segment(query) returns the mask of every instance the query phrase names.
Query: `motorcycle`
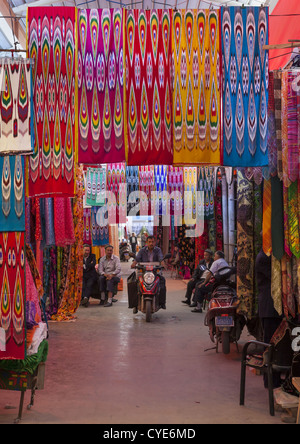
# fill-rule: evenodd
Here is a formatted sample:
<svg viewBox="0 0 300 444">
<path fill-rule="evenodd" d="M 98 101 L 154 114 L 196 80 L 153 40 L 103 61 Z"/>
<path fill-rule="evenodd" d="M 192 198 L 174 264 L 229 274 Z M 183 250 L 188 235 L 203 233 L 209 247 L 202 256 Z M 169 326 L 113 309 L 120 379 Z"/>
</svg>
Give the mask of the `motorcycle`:
<svg viewBox="0 0 300 444">
<path fill-rule="evenodd" d="M 235 290 L 235 285 L 230 279 L 232 275 L 236 272 L 236 268 L 226 267 L 222 269 L 214 276 L 216 280 L 215 286 L 211 294 L 208 310 L 204 321 L 205 325 L 209 327 L 209 335 L 212 342 L 216 344 L 216 352 L 218 352 L 220 342 L 222 345 L 222 351 L 225 355 L 230 353 L 230 344 L 235 343 L 238 351 L 238 344 L 237 344 L 246 323 L 244 316 L 237 314 L 237 310 L 239 302 Z"/>
<path fill-rule="evenodd" d="M 133 308 L 133 313 L 136 314 L 139 310 L 146 315 L 146 322 L 151 322 L 152 318 L 152 314 L 157 312 L 161 308 L 159 298 L 161 289 L 159 273 L 164 267 L 158 262 L 148 262 L 144 263 L 138 263 L 135 267 L 138 272 L 137 280 L 135 274 L 135 273 L 128 278 L 131 283 L 135 285 L 133 289 L 134 294 L 132 296 L 132 289 L 127 291 L 131 300 L 129 304 L 129 308 Z M 164 258 L 164 260 L 172 256 L 167 254 Z"/>
<path fill-rule="evenodd" d="M 127 242 L 121 242 L 119 246 L 120 261 L 123 262 L 128 262 L 128 261 L 130 258 L 130 248 Z"/>
</svg>

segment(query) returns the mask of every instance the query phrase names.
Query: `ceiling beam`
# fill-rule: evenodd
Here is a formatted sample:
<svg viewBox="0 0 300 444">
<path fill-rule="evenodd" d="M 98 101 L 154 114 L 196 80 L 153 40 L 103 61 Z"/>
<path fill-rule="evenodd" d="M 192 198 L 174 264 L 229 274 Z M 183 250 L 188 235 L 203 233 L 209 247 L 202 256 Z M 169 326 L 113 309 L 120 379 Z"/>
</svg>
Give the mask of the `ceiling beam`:
<svg viewBox="0 0 300 444">
<path fill-rule="evenodd" d="M 1 0 L 0 3 L 0 11 L 2 15 L 6 17 L 11 16 L 16 17 L 16 19 L 13 18 L 14 24 L 14 30 L 11 31 L 14 32 L 16 38 L 24 49 L 26 49 L 26 33 L 19 22 L 18 17 L 17 17 L 15 12 L 11 9 L 7 0 Z M 6 20 L 7 24 L 11 29 L 12 27 L 11 19 L 6 19 L 2 18 L 1 20 Z M 1 22 L 0 25 L 1 27 Z"/>
<path fill-rule="evenodd" d="M 50 0 L 36 0 L 36 1 L 28 3 L 23 4 L 12 8 L 13 11 L 15 15 L 21 14 L 24 12 L 26 12 L 27 8 L 32 6 L 36 7 L 37 6 L 42 6 L 49 5 L 50 1 Z M 51 0 L 51 5 L 56 3 L 61 2 L 61 0 Z M 5 1 L 7 0 L 3 0 Z"/>
</svg>

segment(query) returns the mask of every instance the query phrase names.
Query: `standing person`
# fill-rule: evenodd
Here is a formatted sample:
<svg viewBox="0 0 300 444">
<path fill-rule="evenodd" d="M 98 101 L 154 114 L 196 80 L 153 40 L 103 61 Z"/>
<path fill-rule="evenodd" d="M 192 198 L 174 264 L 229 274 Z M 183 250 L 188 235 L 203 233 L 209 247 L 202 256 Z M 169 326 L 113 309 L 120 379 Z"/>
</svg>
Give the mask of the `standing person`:
<svg viewBox="0 0 300 444">
<path fill-rule="evenodd" d="M 132 234 L 129 239 L 131 245 L 132 253 L 134 253 L 135 255 L 136 251 L 137 242 L 137 238 L 135 234 L 136 233 L 132 233 Z"/>
<path fill-rule="evenodd" d="M 83 281 L 82 292 L 81 305 L 87 307 L 89 303 L 90 296 L 91 296 L 94 284 L 97 282 L 98 277 L 95 268 L 96 262 L 96 258 L 95 254 L 92 254 L 90 245 L 86 244 L 85 243 L 83 251 Z"/>
<path fill-rule="evenodd" d="M 160 262 L 164 267 L 165 265 L 163 261 L 164 257 L 161 248 L 155 246 L 155 236 L 148 236 L 146 246 L 140 250 L 137 255 L 130 268 L 135 268 L 136 264 L 140 262 Z M 160 280 L 160 289 L 159 302 L 162 309 L 166 309 L 166 281 L 164 277 L 160 274 L 159 276 Z"/>
<path fill-rule="evenodd" d="M 214 256 L 214 261 L 210 268 L 210 269 L 203 283 L 197 284 L 195 294 L 195 299 L 197 302 L 197 307 L 191 311 L 197 313 L 202 313 L 203 302 L 205 298 L 205 296 L 211 292 L 214 286 L 214 282 L 211 281 L 211 278 L 221 269 L 229 266 L 224 257 L 224 253 L 221 251 L 217 251 Z"/>
<path fill-rule="evenodd" d="M 200 283 L 203 278 L 204 281 L 206 277 L 210 268 L 213 263 L 213 254 L 211 250 L 207 249 L 204 251 L 204 255 L 203 258 L 199 263 L 199 264 L 195 270 L 190 281 L 188 282 L 187 289 L 185 297 L 186 299 L 181 302 L 185 304 L 191 306 L 191 298 L 192 296 L 193 291 L 199 283 Z M 201 266 L 205 265 L 206 269 L 207 270 L 203 271 L 201 270 Z M 192 306 L 194 307 L 198 304 L 194 303 Z"/>
<path fill-rule="evenodd" d="M 121 275 L 121 265 L 119 257 L 113 254 L 113 246 L 108 244 L 105 248 L 105 255 L 99 261 L 99 266 L 96 268 L 100 276 L 99 281 L 100 286 L 101 298 L 100 305 L 104 304 L 104 307 L 108 307 L 112 306 L 114 292 L 116 287 L 120 281 Z M 104 303 L 106 296 L 106 290 L 108 293 L 108 300 L 106 304 Z"/>
<path fill-rule="evenodd" d="M 146 245 L 147 241 L 147 237 L 146 232 L 143 232 L 141 238 L 141 243 L 143 249 Z"/>
<path fill-rule="evenodd" d="M 267 256 L 262 249 L 257 255 L 255 267 L 256 279 L 258 290 L 258 314 L 262 324 L 264 338 L 263 339 L 264 342 L 269 344 L 275 332 L 281 323 L 282 319 L 274 308 L 274 304 L 271 293 L 271 256 Z M 273 372 L 273 385 L 275 389 L 281 386 L 280 377 L 279 373 Z M 267 389 L 267 378 L 264 377 L 264 384 Z"/>
</svg>

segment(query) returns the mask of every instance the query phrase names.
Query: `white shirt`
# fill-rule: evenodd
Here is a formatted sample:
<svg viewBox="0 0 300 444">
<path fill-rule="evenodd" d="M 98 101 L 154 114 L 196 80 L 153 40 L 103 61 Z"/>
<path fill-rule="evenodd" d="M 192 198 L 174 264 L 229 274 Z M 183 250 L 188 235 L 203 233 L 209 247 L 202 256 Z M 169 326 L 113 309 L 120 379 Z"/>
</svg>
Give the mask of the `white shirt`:
<svg viewBox="0 0 300 444">
<path fill-rule="evenodd" d="M 210 269 L 210 272 L 214 275 L 221 269 L 225 267 L 229 267 L 229 266 L 225 259 L 221 258 L 215 261 L 214 261 Z"/>
</svg>

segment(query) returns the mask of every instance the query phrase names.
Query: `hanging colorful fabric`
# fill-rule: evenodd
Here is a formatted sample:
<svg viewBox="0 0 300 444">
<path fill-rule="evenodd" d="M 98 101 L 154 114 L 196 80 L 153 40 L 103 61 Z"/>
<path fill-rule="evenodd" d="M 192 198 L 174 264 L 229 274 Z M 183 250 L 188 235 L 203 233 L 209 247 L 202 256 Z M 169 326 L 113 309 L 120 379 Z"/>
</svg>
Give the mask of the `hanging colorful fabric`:
<svg viewBox="0 0 300 444">
<path fill-rule="evenodd" d="M 288 218 L 289 240 L 289 246 L 291 251 L 296 258 L 300 258 L 300 248 L 299 225 L 299 221 L 298 198 L 298 181 L 295 181 L 289 186 L 288 191 Z"/>
<path fill-rule="evenodd" d="M 282 121 L 281 123 L 282 115 L 282 102 L 281 97 L 282 75 L 282 71 L 273 71 L 274 81 L 274 91 L 275 123 L 276 136 L 277 150 L 277 173 L 281 181 L 283 177 L 282 152 Z"/>
<path fill-rule="evenodd" d="M 28 44 L 28 56 L 33 59 L 33 92 L 35 99 L 35 107 L 33 115 L 34 139 L 34 148 L 33 153 L 28 162 L 28 196 L 48 196 L 59 195 L 67 197 L 74 197 L 74 161 L 77 133 L 76 109 L 77 91 L 75 79 L 76 73 L 75 65 L 77 61 L 75 42 L 77 37 L 77 9 L 73 7 L 30 7 L 27 14 Z"/>
<path fill-rule="evenodd" d="M 263 250 L 266 255 L 270 256 L 272 252 L 272 238 L 271 231 L 272 209 L 272 195 L 271 180 L 264 180 L 263 201 Z"/>
<path fill-rule="evenodd" d="M 89 206 L 103 206 L 105 202 L 106 184 L 106 166 L 102 166 L 101 168 L 88 168 L 86 172 L 86 187 L 85 194 L 86 198 L 85 203 Z"/>
<path fill-rule="evenodd" d="M 174 76 L 172 76 L 173 86 L 173 112 L 174 164 L 220 164 L 221 95 L 220 74 L 220 54 L 219 11 L 209 10 L 177 10 L 173 12 L 172 59 Z"/>
<path fill-rule="evenodd" d="M 126 147 L 126 159 L 128 165 L 171 165 L 173 161 L 172 126 L 171 47 L 171 12 L 167 10 L 152 9 L 152 10 L 125 10 L 125 62 L 126 76 L 125 80 L 126 92 L 124 96 L 124 107 Z"/>
<path fill-rule="evenodd" d="M 289 133 L 288 128 L 288 99 L 289 79 L 289 75 L 288 71 L 282 72 L 282 85 L 281 92 L 282 110 L 282 114 L 281 118 L 282 122 L 282 180 L 286 188 L 291 184 L 288 171 L 289 167 L 289 142 L 288 138 Z"/>
<path fill-rule="evenodd" d="M 126 186 L 126 168 L 125 163 L 115 163 L 110 165 L 107 169 L 106 180 L 106 187 L 107 191 L 111 193 L 110 197 L 108 199 L 108 224 L 122 223 L 126 223 L 127 209 L 127 199 L 125 199 L 127 191 Z"/>
<path fill-rule="evenodd" d="M 256 7 L 243 8 L 239 7 L 221 7 L 222 50 L 223 54 L 224 88 L 223 97 L 224 105 L 223 109 L 224 131 L 224 165 L 245 167 L 268 165 L 267 140 L 267 113 L 269 78 L 268 62 L 269 58 L 268 52 L 264 50 L 264 45 L 268 44 L 268 9 Z"/>
<path fill-rule="evenodd" d="M 83 235 L 84 231 L 83 220 L 83 171 L 81 167 L 76 167 L 76 189 L 73 212 L 74 216 L 74 227 L 75 241 L 70 250 L 69 264 L 68 266 L 66 280 L 66 285 L 56 314 L 52 316 L 52 320 L 57 321 L 69 321 L 76 318 L 75 313 L 80 304 L 82 289 L 83 263 Z"/>
<path fill-rule="evenodd" d="M 55 245 L 60 247 L 64 247 L 68 245 L 73 245 L 75 241 L 74 231 L 73 218 L 72 203 L 70 198 L 66 198 L 54 197 L 54 218 L 55 240 Z M 61 222 L 64 221 L 64 223 Z"/>
<path fill-rule="evenodd" d="M 197 204 L 197 167 L 184 167 L 183 171 L 184 175 L 184 223 L 187 225 L 191 225 L 196 224 L 197 213 L 198 209 Z"/>
<path fill-rule="evenodd" d="M 274 83 L 274 73 L 270 71 L 269 76 L 269 88 L 268 111 L 268 154 L 270 174 L 274 177 L 277 173 L 277 151 L 276 130 L 275 107 Z"/>
<path fill-rule="evenodd" d="M 183 198 L 184 194 L 183 173 L 183 168 L 179 167 L 169 166 L 168 169 L 168 177 L 167 179 L 169 196 L 171 197 L 170 204 L 170 213 L 172 216 L 176 216 L 177 224 L 174 218 L 174 225 L 178 227 L 178 217 L 181 217 L 184 211 Z M 171 198 L 173 192 L 174 198 Z"/>
<path fill-rule="evenodd" d="M 146 216 L 151 215 L 151 207 L 152 191 L 154 191 L 154 165 L 150 166 L 140 166 L 139 169 L 140 196 L 140 216 Z"/>
<path fill-rule="evenodd" d="M 25 359 L 25 259 L 25 237 L 24 232 L 2 232 L 0 235 L 0 329 L 5 338 L 4 344 L 1 341 L 0 354 L 0 359 Z"/>
<path fill-rule="evenodd" d="M 281 266 L 281 262 L 276 257 L 272 255 L 271 284 L 271 293 L 274 304 L 274 308 L 281 317 L 283 311 L 282 306 L 282 287 Z"/>
<path fill-rule="evenodd" d="M 237 294 L 239 301 L 239 306 L 238 311 L 251 319 L 253 315 L 254 303 L 254 288 L 253 284 L 254 280 L 254 260 L 253 237 L 253 211 L 252 207 L 253 203 L 253 184 L 247 180 L 243 169 L 238 169 L 237 172 L 237 259 Z"/>
<path fill-rule="evenodd" d="M 19 62 L 11 61 L 8 59 L 0 59 L 0 139 L 0 155 L 11 154 L 9 155 L 24 154 L 31 154 L 33 151 L 32 111 L 33 101 L 31 85 L 31 68 L 30 61 L 25 59 Z"/>
<path fill-rule="evenodd" d="M 288 71 L 288 86 L 287 109 L 288 141 L 288 171 L 286 172 L 291 182 L 295 182 L 299 177 L 299 144 L 298 135 L 299 131 L 298 122 L 298 96 L 299 94 L 295 85 L 298 79 L 298 72 L 292 72 Z"/>
<path fill-rule="evenodd" d="M 129 216 L 130 211 L 132 210 L 134 211 L 134 215 L 136 215 L 138 197 L 139 189 L 139 170 L 138 166 L 126 166 L 126 172 L 127 194 L 127 212 Z"/>
<path fill-rule="evenodd" d="M 0 157 L 0 175 L 1 181 L 0 204 L 0 231 L 25 231 L 25 204 L 24 181 L 24 161 L 22 156 L 8 156 Z"/>
<path fill-rule="evenodd" d="M 85 245 L 86 244 L 91 245 L 92 243 L 91 221 L 91 209 L 89 208 L 84 208 L 83 216 L 84 220 L 84 237 L 83 241 Z"/>
<path fill-rule="evenodd" d="M 123 42 L 123 9 L 80 9 L 78 13 L 78 93 L 79 101 L 78 105 L 79 137 L 78 158 L 80 163 L 93 164 L 119 162 L 125 161 L 125 155 L 123 125 L 124 121 L 123 104 L 123 77 L 124 65 Z"/>
</svg>

